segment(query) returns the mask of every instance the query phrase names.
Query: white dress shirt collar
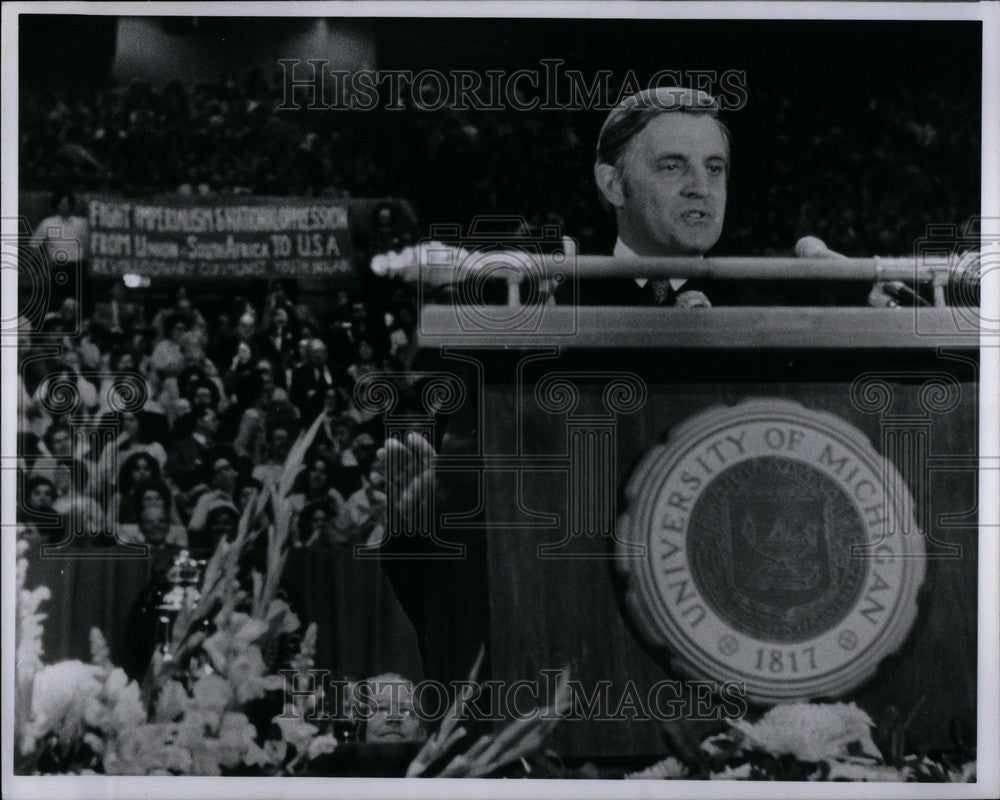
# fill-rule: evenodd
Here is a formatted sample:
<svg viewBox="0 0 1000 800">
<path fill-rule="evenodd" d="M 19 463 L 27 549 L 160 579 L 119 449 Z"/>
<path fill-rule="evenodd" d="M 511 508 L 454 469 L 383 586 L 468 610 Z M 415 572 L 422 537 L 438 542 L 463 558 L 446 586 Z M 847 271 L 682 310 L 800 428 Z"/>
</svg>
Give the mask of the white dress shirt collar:
<svg viewBox="0 0 1000 800">
<path fill-rule="evenodd" d="M 613 252 L 614 257 L 619 258 L 638 257 L 638 255 L 618 237 Z M 686 278 L 671 278 L 670 283 L 673 290 L 676 291 L 686 282 Z M 640 278 L 638 277 L 634 279 L 640 287 L 644 287 L 649 280 L 646 278 Z"/>
</svg>

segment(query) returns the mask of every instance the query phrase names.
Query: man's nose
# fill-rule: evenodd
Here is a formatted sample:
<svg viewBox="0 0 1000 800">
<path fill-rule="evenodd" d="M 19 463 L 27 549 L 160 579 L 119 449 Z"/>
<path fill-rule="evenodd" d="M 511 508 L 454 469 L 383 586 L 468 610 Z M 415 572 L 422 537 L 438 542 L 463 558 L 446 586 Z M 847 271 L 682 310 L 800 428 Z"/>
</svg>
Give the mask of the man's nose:
<svg viewBox="0 0 1000 800">
<path fill-rule="evenodd" d="M 687 179 L 682 189 L 682 194 L 686 197 L 706 197 L 709 193 L 709 184 L 707 172 L 703 169 L 695 167 L 688 172 Z"/>
</svg>

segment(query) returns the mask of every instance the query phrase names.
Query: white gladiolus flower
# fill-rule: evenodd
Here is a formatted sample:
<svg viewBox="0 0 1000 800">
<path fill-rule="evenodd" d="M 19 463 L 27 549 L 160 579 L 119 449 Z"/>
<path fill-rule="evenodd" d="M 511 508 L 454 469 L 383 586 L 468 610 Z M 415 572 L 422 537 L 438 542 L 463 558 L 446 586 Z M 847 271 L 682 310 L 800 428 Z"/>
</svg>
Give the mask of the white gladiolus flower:
<svg viewBox="0 0 1000 800">
<path fill-rule="evenodd" d="M 735 767 L 727 767 L 720 772 L 710 774 L 710 779 L 715 780 L 749 780 L 751 775 L 752 768 L 749 763 L 745 763 Z"/>
<path fill-rule="evenodd" d="M 671 756 L 660 761 L 643 770 L 625 775 L 626 779 L 684 779 L 688 774 L 689 770 L 677 759 Z"/>
<path fill-rule="evenodd" d="M 831 761 L 829 774 L 826 779 L 830 781 L 841 780 L 869 782 L 906 782 L 905 774 L 893 766 L 840 761 Z"/>
<path fill-rule="evenodd" d="M 848 755 L 848 746 L 856 742 L 864 754 L 881 761 L 882 757 L 871 737 L 872 719 L 853 703 L 821 704 L 798 703 L 777 706 L 770 710 L 756 723 L 730 719 L 729 724 L 745 736 L 744 749 L 762 750 L 777 756 L 790 755 L 804 761 L 816 762 Z"/>
<path fill-rule="evenodd" d="M 57 732 L 62 740 L 68 741 L 74 738 L 81 732 L 88 700 L 102 692 L 104 672 L 102 668 L 76 660 L 60 662 L 43 668 L 34 675 L 31 699 L 31 716 L 27 723 L 22 740 L 22 752 L 31 752 L 34 744 L 39 738 L 51 732 Z"/>
</svg>

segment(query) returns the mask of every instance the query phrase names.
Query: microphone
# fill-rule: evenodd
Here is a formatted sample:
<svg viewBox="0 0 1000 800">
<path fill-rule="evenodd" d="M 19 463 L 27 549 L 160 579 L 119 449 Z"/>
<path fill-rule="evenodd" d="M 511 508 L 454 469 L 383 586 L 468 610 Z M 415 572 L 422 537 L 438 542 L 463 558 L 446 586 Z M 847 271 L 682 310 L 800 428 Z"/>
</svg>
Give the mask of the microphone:
<svg viewBox="0 0 1000 800">
<path fill-rule="evenodd" d="M 798 258 L 821 258 L 846 259 L 847 256 L 833 251 L 828 248 L 825 242 L 818 238 L 813 236 L 807 236 L 801 238 L 796 242 L 794 250 L 795 254 Z"/>
<path fill-rule="evenodd" d="M 867 299 L 868 305 L 873 307 L 888 308 L 898 308 L 900 304 L 897 298 L 889 291 L 886 283 L 874 283 Z"/>
<path fill-rule="evenodd" d="M 911 288 L 901 281 L 878 282 L 874 284 L 868 299 L 870 305 L 882 307 L 896 307 L 901 305 L 910 306 L 928 306 L 933 305 Z"/>
<path fill-rule="evenodd" d="M 893 308 L 902 305 L 931 305 L 905 283 L 898 281 L 880 281 L 874 283 L 868 297 L 868 305 L 876 307 L 888 307 Z M 795 255 L 800 258 L 813 258 L 846 259 L 845 255 L 830 250 L 821 239 L 811 236 L 806 236 L 797 241 L 795 247 Z"/>
</svg>

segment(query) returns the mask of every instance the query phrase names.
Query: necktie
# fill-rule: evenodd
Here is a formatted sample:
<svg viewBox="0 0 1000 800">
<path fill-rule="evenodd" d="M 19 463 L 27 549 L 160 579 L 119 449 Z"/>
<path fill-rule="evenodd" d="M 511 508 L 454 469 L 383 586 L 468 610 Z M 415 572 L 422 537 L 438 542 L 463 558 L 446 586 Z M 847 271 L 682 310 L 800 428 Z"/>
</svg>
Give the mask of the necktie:
<svg viewBox="0 0 1000 800">
<path fill-rule="evenodd" d="M 654 296 L 654 303 L 657 305 L 673 305 L 674 293 L 669 279 L 655 279 L 650 282 Z"/>
</svg>

